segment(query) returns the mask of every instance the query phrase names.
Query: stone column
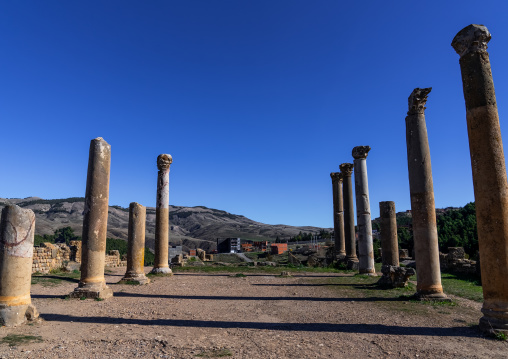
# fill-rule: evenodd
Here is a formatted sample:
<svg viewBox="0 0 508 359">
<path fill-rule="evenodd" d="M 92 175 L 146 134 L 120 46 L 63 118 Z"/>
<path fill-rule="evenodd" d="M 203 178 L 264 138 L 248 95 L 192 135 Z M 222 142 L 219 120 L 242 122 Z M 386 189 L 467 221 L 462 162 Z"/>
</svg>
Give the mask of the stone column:
<svg viewBox="0 0 508 359">
<path fill-rule="evenodd" d="M 32 303 L 30 294 L 32 262 L 34 240 L 35 222 L 35 216 L 32 210 L 24 209 L 14 205 L 10 205 L 3 208 L 0 225 L 0 326 L 13 326 L 21 324 L 27 319 L 32 320 L 39 316 Z"/>
<path fill-rule="evenodd" d="M 89 155 L 88 169 L 86 186 L 85 203 L 83 223 L 82 240 L 81 278 L 78 286 L 69 296 L 73 298 L 100 298 L 105 299 L 113 296 L 113 292 L 106 284 L 104 276 L 108 210 L 110 170 L 111 154 L 111 147 L 106 141 L 99 137 L 91 141 Z"/>
<path fill-rule="evenodd" d="M 410 190 L 415 255 L 417 274 L 417 295 L 422 299 L 442 299 L 446 298 L 442 288 L 439 258 L 438 240 L 430 154 L 424 113 L 426 100 L 431 88 L 422 89 L 416 88 L 408 98 L 409 110 L 406 119 L 406 134 L 408 167 Z"/>
<path fill-rule="evenodd" d="M 160 154 L 157 159 L 158 174 L 157 187 L 156 213 L 155 236 L 155 262 L 151 273 L 158 274 L 172 274 L 169 264 L 168 257 L 169 243 L 169 178 L 170 166 L 172 162 L 172 157 L 168 154 Z"/>
<path fill-rule="evenodd" d="M 397 227 L 395 205 L 392 201 L 379 202 L 380 210 L 380 231 L 382 254 L 382 264 L 384 265 L 399 266 L 399 255 L 397 233 Z"/>
<path fill-rule="evenodd" d="M 335 255 L 341 258 L 345 257 L 346 253 L 345 249 L 344 230 L 344 209 L 343 204 L 342 181 L 343 183 L 342 173 L 338 172 L 335 172 L 330 174 L 332 180 L 333 198 L 333 210 L 334 228 L 335 250 Z"/>
<path fill-rule="evenodd" d="M 343 177 L 343 193 L 344 215 L 344 229 L 345 239 L 346 259 L 348 262 L 348 268 L 353 269 L 357 268 L 358 259 L 356 255 L 355 230 L 354 219 L 354 210 L 352 186 L 352 181 L 351 177 L 353 170 L 353 164 L 349 163 L 344 163 L 339 166 Z"/>
<path fill-rule="evenodd" d="M 464 94 L 475 200 L 479 242 L 480 263 L 484 300 L 482 311 L 484 315 L 480 320 L 480 328 L 484 331 L 491 332 L 508 331 L 508 187 L 503 148 L 495 93 L 487 45 L 492 36 L 484 25 L 469 25 L 458 33 L 453 40 L 452 45 L 460 57 L 459 61 L 461 70 Z"/>
<path fill-rule="evenodd" d="M 375 275 L 373 243 L 370 209 L 366 160 L 368 153 L 371 150 L 370 146 L 358 146 L 353 148 L 352 153 L 354 160 L 355 189 L 356 195 L 357 224 L 358 226 L 359 274 Z"/>
<path fill-rule="evenodd" d="M 127 268 L 126 273 L 121 282 L 136 282 L 139 284 L 146 284 L 151 281 L 145 276 L 144 269 L 145 237 L 146 211 L 146 207 L 134 202 L 130 203 L 129 210 L 128 239 Z"/>
</svg>

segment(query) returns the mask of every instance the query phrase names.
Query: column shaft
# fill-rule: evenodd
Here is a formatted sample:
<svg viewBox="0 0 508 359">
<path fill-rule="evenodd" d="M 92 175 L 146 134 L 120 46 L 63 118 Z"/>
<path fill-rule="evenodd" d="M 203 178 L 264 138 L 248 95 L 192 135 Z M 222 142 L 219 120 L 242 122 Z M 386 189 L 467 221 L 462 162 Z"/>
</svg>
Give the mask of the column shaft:
<svg viewBox="0 0 508 359">
<path fill-rule="evenodd" d="M 127 266 L 126 274 L 121 281 L 132 281 L 141 284 L 145 284 L 149 283 L 149 279 L 145 276 L 144 271 L 145 234 L 146 216 L 146 207 L 134 202 L 130 203 L 129 210 L 128 239 Z"/>
<path fill-rule="evenodd" d="M 359 273 L 375 275 L 373 245 L 372 230 L 369 197 L 366 158 L 370 150 L 370 146 L 358 146 L 353 149 L 355 185 L 358 234 L 359 266 Z"/>
<path fill-rule="evenodd" d="M 172 272 L 169 266 L 168 252 L 169 250 L 169 176 L 170 166 L 172 162 L 172 156 L 165 154 L 160 154 L 157 159 L 158 172 L 157 187 L 156 215 L 155 236 L 155 262 L 151 273 L 164 274 L 171 274 Z"/>
<path fill-rule="evenodd" d="M 335 251 L 336 255 L 342 257 L 346 255 L 345 247 L 344 230 L 344 216 L 343 195 L 342 191 L 343 183 L 342 175 L 339 171 L 331 174 L 333 194 L 333 209 L 334 229 Z"/>
<path fill-rule="evenodd" d="M 343 176 L 343 192 L 344 214 L 344 227 L 345 241 L 346 259 L 349 261 L 358 261 L 356 254 L 355 232 L 354 217 L 354 209 L 352 185 L 352 179 L 351 177 L 353 169 L 353 164 L 349 163 L 340 164 L 340 169 Z"/>
<path fill-rule="evenodd" d="M 480 320 L 480 328 L 485 332 L 500 331 L 508 331 L 508 189 L 505 162 L 496 99 L 487 46 L 491 36 L 487 28 L 482 25 L 470 25 L 458 33 L 451 44 L 459 55 L 466 109 L 466 113 L 476 210 L 482 283 L 484 299 L 482 311 L 484 315 Z"/>
<path fill-rule="evenodd" d="M 27 315 L 31 320 L 38 316 L 37 312 L 31 304 L 30 290 L 35 224 L 35 216 L 32 210 L 24 209 L 14 205 L 3 207 L 0 226 L 0 325 L 5 326 L 13 326 L 18 325 L 26 321 Z"/>
<path fill-rule="evenodd" d="M 399 256 L 397 234 L 397 227 L 395 205 L 392 201 L 379 202 L 380 210 L 380 231 L 382 254 L 382 264 L 384 265 L 399 266 Z"/>
<path fill-rule="evenodd" d="M 91 141 L 90 148 L 86 188 L 82 238 L 82 253 L 81 278 L 78 286 L 70 296 L 76 298 L 84 297 L 91 298 L 110 298 L 113 294 L 112 290 L 106 285 L 104 274 L 108 211 L 110 170 L 111 154 L 111 146 L 100 137 Z"/>
<path fill-rule="evenodd" d="M 445 298 L 441 284 L 438 242 L 433 185 L 430 155 L 424 112 L 427 96 L 431 89 L 422 89 L 416 88 L 409 97 L 409 111 L 406 120 L 406 133 L 408 168 L 410 189 L 416 268 L 417 272 L 417 292 L 420 297 L 425 299 L 438 298 Z"/>
</svg>

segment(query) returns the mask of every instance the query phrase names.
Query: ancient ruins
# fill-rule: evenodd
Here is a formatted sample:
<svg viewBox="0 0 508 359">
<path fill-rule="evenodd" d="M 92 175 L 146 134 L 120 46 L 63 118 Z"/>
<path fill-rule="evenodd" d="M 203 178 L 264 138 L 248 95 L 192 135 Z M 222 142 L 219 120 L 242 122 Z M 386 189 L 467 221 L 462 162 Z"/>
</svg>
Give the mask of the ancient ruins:
<svg viewBox="0 0 508 359">
<path fill-rule="evenodd" d="M 446 298 L 441 283 L 441 275 L 439 261 L 438 239 L 430 155 L 424 111 L 427 98 L 432 88 L 415 88 L 409 97 L 408 102 L 409 108 L 406 119 L 406 132 L 407 154 L 412 214 L 413 220 L 413 232 L 417 273 L 417 294 L 424 299 L 437 299 L 441 300 Z"/>
<path fill-rule="evenodd" d="M 74 291 L 70 293 L 70 298 L 98 298 L 105 299 L 113 296 L 113 291 L 106 284 L 104 277 L 104 271 L 109 193 L 109 188 L 111 153 L 111 147 L 106 141 L 99 137 L 91 141 L 90 147 L 85 199 L 85 208 L 83 224 L 82 243 L 82 254 L 81 279 L 78 286 Z"/>
<path fill-rule="evenodd" d="M 149 284 L 150 280 L 144 274 L 146 207 L 134 202 L 129 207 L 128 242 L 127 261 L 122 263 L 119 251 L 112 251 L 106 257 L 106 244 L 111 156 L 111 146 L 99 136 L 90 143 L 83 224 L 82 242 L 75 241 L 69 245 L 45 243 L 34 251 L 35 216 L 33 211 L 13 205 L 6 206 L 2 211 L 0 225 L 0 326 L 15 326 L 38 317 L 38 312 L 31 302 L 31 274 L 37 272 L 49 273 L 53 269 L 64 267 L 73 261 L 80 264 L 81 276 L 78 286 L 69 294 L 71 298 L 107 299 L 113 296 L 113 290 L 105 284 L 104 265 L 119 266 L 126 264 L 126 271 L 121 283 Z M 484 300 L 480 328 L 487 333 L 508 332 L 508 185 L 497 106 L 487 46 L 492 36 L 484 25 L 470 25 L 458 32 L 451 45 L 459 55 L 464 93 L 478 228 L 480 262 Z M 408 111 L 405 119 L 408 172 L 416 270 L 399 263 L 399 259 L 408 259 L 408 250 L 399 249 L 395 203 L 391 201 L 380 202 L 380 232 L 383 275 L 378 283 L 395 287 L 405 287 L 411 275 L 417 274 L 417 298 L 425 300 L 448 301 L 441 284 L 441 268 L 467 274 L 475 273 L 477 261 L 467 259 L 463 248 L 450 247 L 447 254 L 439 253 L 432 171 L 425 116 L 425 107 L 431 88 L 414 88 L 408 99 Z M 353 163 L 341 163 L 339 172 L 331 172 L 333 199 L 334 245 L 330 242 L 324 248 L 312 249 L 299 247 L 292 253 L 288 253 L 288 264 L 303 265 L 298 255 L 308 254 L 305 264 L 321 264 L 325 266 L 342 263 L 350 270 L 358 270 L 359 274 L 375 275 L 372 224 L 370 209 L 366 159 L 371 148 L 367 146 L 357 146 L 352 149 Z M 172 158 L 168 153 L 157 156 L 158 175 L 157 180 L 155 241 L 155 262 L 151 274 L 172 275 L 169 263 L 169 175 Z M 213 256 L 198 248 L 192 257 L 179 253 L 172 260 L 171 266 L 183 266 L 197 259 L 201 262 L 213 260 Z M 356 243 L 352 176 L 354 170 L 358 233 L 358 258 L 356 252 Z M 262 265 L 277 266 L 271 259 Z M 290 277 L 290 272 L 283 271 L 283 277 Z M 250 260 L 252 266 L 261 265 Z"/>
<path fill-rule="evenodd" d="M 0 326 L 15 326 L 23 323 L 27 320 L 32 320 L 38 317 L 38 313 L 35 307 L 31 303 L 31 297 L 30 293 L 31 283 L 31 274 L 35 226 L 35 216 L 32 210 L 21 208 L 15 205 L 4 207 L 2 211 L 0 229 Z"/>
<path fill-rule="evenodd" d="M 452 46 L 459 55 L 463 86 L 472 170 L 478 232 L 481 272 L 484 300 L 482 311 L 484 315 L 480 320 L 480 328 L 487 332 L 503 330 L 508 331 L 508 244 L 508 187 L 506 171 L 496 99 L 487 45 L 492 36 L 485 26 L 473 24 L 466 27 L 459 32 L 452 41 Z"/>
<path fill-rule="evenodd" d="M 352 153 L 354 160 L 355 185 L 357 217 L 358 235 L 359 269 L 359 274 L 375 275 L 372 230 L 372 226 L 370 210 L 367 170 L 366 163 L 366 159 L 370 150 L 370 146 L 358 146 L 353 148 Z"/>
<path fill-rule="evenodd" d="M 352 186 L 352 178 L 353 164 L 349 163 L 344 163 L 339 166 L 343 179 L 343 196 L 344 218 L 344 227 L 345 243 L 347 267 L 349 269 L 358 269 L 358 259 L 356 253 L 356 240 L 355 236 L 354 213 L 353 193 Z"/>
<path fill-rule="evenodd" d="M 146 213 L 146 207 L 143 206 L 135 202 L 132 202 L 129 207 L 128 245 L 127 258 L 127 269 L 122 281 L 127 282 L 135 282 L 139 284 L 146 284 L 150 282 L 144 272 L 145 235 Z"/>
<path fill-rule="evenodd" d="M 380 211 L 380 231 L 382 254 L 382 264 L 384 265 L 399 266 L 399 256 L 397 232 L 397 227 L 395 205 L 394 201 L 385 201 L 379 203 Z"/>
<path fill-rule="evenodd" d="M 344 224 L 344 217 L 343 194 L 342 184 L 343 180 L 342 173 L 338 172 L 334 172 L 330 174 L 332 180 L 333 202 L 333 209 L 334 231 L 334 243 L 336 255 L 338 259 L 343 259 L 346 255 L 345 245 Z"/>
<path fill-rule="evenodd" d="M 151 273 L 158 274 L 166 274 L 170 275 L 172 272 L 169 266 L 168 249 L 169 251 L 169 178 L 170 166 L 172 162 L 172 157 L 168 154 L 160 154 L 157 158 L 158 175 L 157 182 L 156 215 L 155 242 L 155 262 Z"/>
</svg>

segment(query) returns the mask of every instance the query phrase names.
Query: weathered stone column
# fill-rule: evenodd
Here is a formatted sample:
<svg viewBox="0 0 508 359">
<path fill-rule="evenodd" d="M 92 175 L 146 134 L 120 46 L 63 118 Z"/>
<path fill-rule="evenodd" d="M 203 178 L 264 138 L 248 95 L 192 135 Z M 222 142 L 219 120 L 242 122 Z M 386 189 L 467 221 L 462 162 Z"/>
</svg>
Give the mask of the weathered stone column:
<svg viewBox="0 0 508 359">
<path fill-rule="evenodd" d="M 35 216 L 32 210 L 24 209 L 14 205 L 10 205 L 3 208 L 0 225 L 0 326 L 13 326 L 18 325 L 26 321 L 26 319 L 32 320 L 39 316 L 32 303 L 30 294 L 32 262 L 34 240 L 35 222 Z"/>
<path fill-rule="evenodd" d="M 484 25 L 469 25 L 458 33 L 453 40 L 452 45 L 460 57 L 459 61 L 461 69 L 466 110 L 466 114 L 475 198 L 479 243 L 480 263 L 484 301 L 482 311 L 484 315 L 480 320 L 480 328 L 486 332 L 508 331 L 508 188 L 505 162 L 495 93 L 487 45 L 492 36 Z"/>
<path fill-rule="evenodd" d="M 409 110 L 406 119 L 406 134 L 408 167 L 410 190 L 415 255 L 417 274 L 417 295 L 423 299 L 442 299 L 446 298 L 442 290 L 439 256 L 437 228 L 430 154 L 424 113 L 426 100 L 431 88 L 422 89 L 416 88 L 408 98 Z"/>
<path fill-rule="evenodd" d="M 361 274 L 375 275 L 372 229 L 371 221 L 369 197 L 366 159 L 371 146 L 358 146 L 353 148 L 352 153 L 354 160 L 355 189 L 356 195 L 357 224 L 358 228 L 359 272 Z"/>
<path fill-rule="evenodd" d="M 81 278 L 78 287 L 69 295 L 73 298 L 101 298 L 105 299 L 113 296 L 113 292 L 106 284 L 104 276 L 108 210 L 110 170 L 111 154 L 111 146 L 104 140 L 100 137 L 92 140 L 90 146 L 85 198 L 85 202 L 82 237 Z"/>
<path fill-rule="evenodd" d="M 334 172 L 330 174 L 332 180 L 333 198 L 333 209 L 334 229 L 335 251 L 336 256 L 341 257 L 345 257 L 346 253 L 345 249 L 344 230 L 344 209 L 343 204 L 342 181 L 343 183 L 342 173 L 338 172 Z"/>
<path fill-rule="evenodd" d="M 344 163 L 339 166 L 343 177 L 343 193 L 344 215 L 344 224 L 345 244 L 347 265 L 349 269 L 358 269 L 358 259 L 356 255 L 355 230 L 354 219 L 354 210 L 352 186 L 352 180 L 351 176 L 353 171 L 353 164 L 349 163 Z"/>
<path fill-rule="evenodd" d="M 155 234 L 155 262 L 151 273 L 158 274 L 172 274 L 169 264 L 168 257 L 169 243 L 169 178 L 170 166 L 172 162 L 172 157 L 168 154 L 160 154 L 157 159 L 157 166 L 159 170 L 158 174 L 157 187 L 156 215 Z"/>
<path fill-rule="evenodd" d="M 151 281 L 145 276 L 144 269 L 145 237 L 146 213 L 146 207 L 134 202 L 130 203 L 129 210 L 128 238 L 127 267 L 126 273 L 121 282 L 136 282 L 139 284 L 146 284 Z"/>
<path fill-rule="evenodd" d="M 397 224 L 396 219 L 395 202 L 390 201 L 379 202 L 380 210 L 380 231 L 382 254 L 382 264 L 384 265 L 399 266 L 399 255 L 397 233 Z"/>
</svg>

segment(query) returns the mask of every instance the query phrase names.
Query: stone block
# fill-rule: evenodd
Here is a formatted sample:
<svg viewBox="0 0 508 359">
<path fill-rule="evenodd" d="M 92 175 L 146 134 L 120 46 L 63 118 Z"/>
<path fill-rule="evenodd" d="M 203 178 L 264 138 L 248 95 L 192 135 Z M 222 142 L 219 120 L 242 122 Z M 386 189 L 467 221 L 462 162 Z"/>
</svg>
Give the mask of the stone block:
<svg viewBox="0 0 508 359">
<path fill-rule="evenodd" d="M 407 267 L 399 267 L 388 265 L 383 265 L 381 271 L 383 275 L 378 282 L 378 284 L 383 285 L 388 285 L 394 288 L 399 287 L 406 287 L 408 284 L 409 278 L 417 273 L 413 268 Z"/>
</svg>

